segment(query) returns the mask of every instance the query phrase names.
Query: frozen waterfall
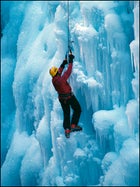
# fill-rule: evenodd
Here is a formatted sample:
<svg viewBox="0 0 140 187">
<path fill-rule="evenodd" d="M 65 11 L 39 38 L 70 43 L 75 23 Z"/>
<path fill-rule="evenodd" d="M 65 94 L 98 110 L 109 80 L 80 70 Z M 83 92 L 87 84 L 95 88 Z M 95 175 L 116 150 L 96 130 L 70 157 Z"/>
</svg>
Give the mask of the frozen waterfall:
<svg viewBox="0 0 140 187">
<path fill-rule="evenodd" d="M 139 1 L 1 1 L 1 115 L 1 185 L 4 186 L 139 186 L 139 106 Z M 82 108 L 82 112 L 79 124 L 83 127 L 83 131 L 71 133 L 70 139 L 65 138 L 63 126 L 63 115 L 57 94 L 51 82 L 51 78 L 49 74 L 49 70 L 52 65 L 59 66 L 64 59 L 68 43 L 68 18 L 69 20 L 69 28 L 70 40 L 74 41 L 72 45 L 75 58 L 73 69 L 69 82 Z"/>
</svg>

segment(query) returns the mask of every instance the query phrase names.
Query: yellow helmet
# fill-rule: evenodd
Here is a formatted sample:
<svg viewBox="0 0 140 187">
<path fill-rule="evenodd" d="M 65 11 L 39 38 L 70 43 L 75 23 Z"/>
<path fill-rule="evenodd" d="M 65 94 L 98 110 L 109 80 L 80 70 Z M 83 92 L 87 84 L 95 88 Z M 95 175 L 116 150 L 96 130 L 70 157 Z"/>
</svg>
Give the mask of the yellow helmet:
<svg viewBox="0 0 140 187">
<path fill-rule="evenodd" d="M 58 68 L 56 67 L 52 67 L 49 71 L 50 75 L 53 77 L 57 74 L 58 70 Z"/>
</svg>

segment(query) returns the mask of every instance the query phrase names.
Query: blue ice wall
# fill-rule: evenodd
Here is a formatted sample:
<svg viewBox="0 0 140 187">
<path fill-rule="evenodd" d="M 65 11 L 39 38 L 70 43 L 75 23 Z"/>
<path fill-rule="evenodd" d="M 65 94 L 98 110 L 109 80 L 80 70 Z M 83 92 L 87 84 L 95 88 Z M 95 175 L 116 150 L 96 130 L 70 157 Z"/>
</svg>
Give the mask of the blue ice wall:
<svg viewBox="0 0 140 187">
<path fill-rule="evenodd" d="M 86 2 L 82 1 L 1 1 L 1 102 L 2 115 L 1 122 L 1 140 L 2 144 L 1 149 L 1 164 L 2 178 L 1 182 L 3 186 L 88 186 L 99 185 L 106 186 L 110 185 L 129 186 L 138 186 L 139 182 L 138 174 L 140 169 L 138 168 L 139 162 L 138 158 L 139 152 L 138 128 L 139 98 L 139 50 L 139 6 L 138 1 L 90 1 Z M 74 93 L 79 101 L 82 109 L 82 112 L 79 124 L 83 127 L 83 131 L 71 133 L 70 139 L 65 138 L 63 126 L 63 113 L 49 74 L 49 70 L 51 66 L 59 66 L 62 62 L 68 49 L 68 40 L 74 41 L 72 44 L 72 50 L 75 57 L 72 74 L 69 80 Z"/>
</svg>

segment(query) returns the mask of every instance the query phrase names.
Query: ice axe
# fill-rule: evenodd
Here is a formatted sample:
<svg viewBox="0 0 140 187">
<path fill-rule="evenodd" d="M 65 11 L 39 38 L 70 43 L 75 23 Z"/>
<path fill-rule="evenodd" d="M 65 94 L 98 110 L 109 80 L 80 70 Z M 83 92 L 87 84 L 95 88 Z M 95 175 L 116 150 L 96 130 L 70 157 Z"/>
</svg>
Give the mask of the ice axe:
<svg viewBox="0 0 140 187">
<path fill-rule="evenodd" d="M 69 41 L 68 50 L 66 53 L 65 58 L 66 60 L 68 56 L 68 53 L 71 53 L 72 55 L 72 43 L 74 43 L 74 41 Z"/>
</svg>

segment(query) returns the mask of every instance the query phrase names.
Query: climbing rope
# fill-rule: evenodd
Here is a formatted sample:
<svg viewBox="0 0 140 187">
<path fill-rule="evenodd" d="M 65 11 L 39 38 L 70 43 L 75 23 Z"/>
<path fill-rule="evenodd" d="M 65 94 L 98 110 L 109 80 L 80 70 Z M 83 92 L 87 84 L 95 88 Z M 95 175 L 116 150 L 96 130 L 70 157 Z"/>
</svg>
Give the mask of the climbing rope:
<svg viewBox="0 0 140 187">
<path fill-rule="evenodd" d="M 68 47 L 69 45 L 69 36 L 70 38 L 69 32 L 69 28 L 70 30 L 69 25 L 69 1 L 67 1 L 67 16 L 68 28 Z"/>
<path fill-rule="evenodd" d="M 67 30 L 68 36 L 67 34 L 68 39 L 67 42 L 68 46 L 66 47 L 68 47 L 65 57 L 66 59 L 69 52 L 72 53 L 72 50 L 71 46 L 73 42 L 73 41 L 70 40 L 70 18 L 69 20 L 70 16 L 69 5 L 69 0 L 67 2 Z"/>
</svg>

